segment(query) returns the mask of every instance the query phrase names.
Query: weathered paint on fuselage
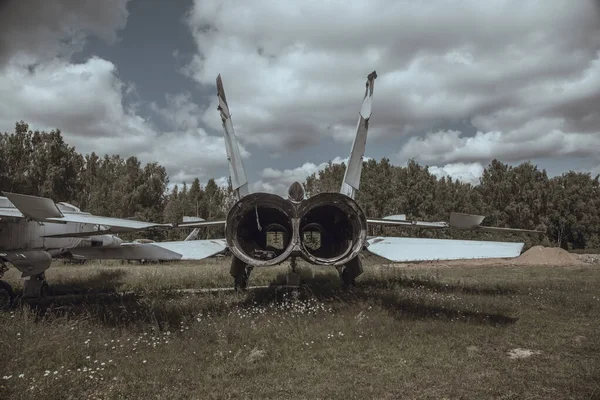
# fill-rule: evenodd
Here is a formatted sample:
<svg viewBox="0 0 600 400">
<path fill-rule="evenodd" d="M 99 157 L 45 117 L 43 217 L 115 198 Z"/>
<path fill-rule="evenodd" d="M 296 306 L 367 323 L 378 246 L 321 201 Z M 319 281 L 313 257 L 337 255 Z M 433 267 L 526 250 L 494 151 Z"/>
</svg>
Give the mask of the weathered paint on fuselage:
<svg viewBox="0 0 600 400">
<path fill-rule="evenodd" d="M 53 235 L 58 234 L 82 232 L 85 228 L 84 224 L 74 223 L 59 224 L 55 223 L 43 223 L 32 221 L 27 221 L 23 218 L 10 221 L 0 220 L 0 250 L 33 249 L 41 249 L 45 250 L 56 249 L 64 249 L 78 246 L 82 240 L 81 238 L 46 238 L 45 235 Z"/>
<path fill-rule="evenodd" d="M 108 242 L 113 235 L 99 235 L 83 238 L 75 238 L 71 237 L 63 238 L 48 238 L 43 236 L 98 230 L 98 226 L 90 224 L 67 222 L 69 223 L 57 223 L 30 221 L 24 218 L 0 217 L 0 250 L 43 250 L 47 251 L 54 256 L 61 254 L 70 248 L 81 246 L 82 247 L 93 246 L 92 242 Z M 82 214 L 89 215 L 89 213 L 82 212 L 74 206 L 63 203 L 57 205 L 64 214 Z M 16 210 L 15 206 L 5 197 L 0 196 L 0 210 Z"/>
</svg>

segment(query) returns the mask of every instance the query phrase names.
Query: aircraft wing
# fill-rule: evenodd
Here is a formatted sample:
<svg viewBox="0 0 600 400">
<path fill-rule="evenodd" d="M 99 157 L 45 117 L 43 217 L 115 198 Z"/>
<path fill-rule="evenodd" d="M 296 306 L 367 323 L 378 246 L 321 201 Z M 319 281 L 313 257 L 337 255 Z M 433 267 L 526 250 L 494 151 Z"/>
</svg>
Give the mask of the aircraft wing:
<svg viewBox="0 0 600 400">
<path fill-rule="evenodd" d="M 19 218 L 23 218 L 24 217 L 22 213 L 16 209 L 8 208 L 4 208 L 0 209 L 0 219 L 3 217 Z"/>
<path fill-rule="evenodd" d="M 463 240 L 433 239 L 394 237 L 375 237 L 367 240 L 368 245 L 367 250 L 372 253 L 395 262 L 406 262 L 450 260 L 504 258 L 514 258 L 521 254 L 524 243 L 481 241 Z"/>
<path fill-rule="evenodd" d="M 197 240 L 145 243 L 125 243 L 120 246 L 114 247 L 89 247 L 73 248 L 69 249 L 70 253 L 76 258 L 95 259 L 117 259 L 138 260 L 142 259 L 159 260 L 200 260 L 217 254 L 223 251 L 228 247 L 225 239 L 213 239 L 211 240 Z"/>
<path fill-rule="evenodd" d="M 525 243 L 485 241 L 396 237 L 369 237 L 367 241 L 368 245 L 368 251 L 395 262 L 414 262 L 423 261 L 477 259 L 512 258 L 519 256 Z M 404 216 L 391 216 L 380 219 L 367 219 L 367 224 L 382 226 L 409 227 L 431 229 L 451 229 L 507 233 L 544 233 L 544 231 L 508 228 L 481 226 L 484 216 L 459 213 L 451 213 L 449 222 L 430 222 L 406 220 Z"/>
<path fill-rule="evenodd" d="M 90 224 L 99 226 L 98 231 L 90 231 L 89 235 L 109 233 L 119 233 L 158 227 L 172 227 L 172 224 L 159 224 L 150 222 L 136 221 L 137 220 L 97 216 L 86 213 L 62 213 L 54 201 L 48 198 L 39 197 L 6 192 L 2 192 L 17 209 L 3 208 L 0 212 L 0 217 L 8 217 L 27 218 L 35 221 L 57 223 L 66 223 L 70 222 Z"/>
<path fill-rule="evenodd" d="M 451 228 L 461 230 L 471 230 L 489 232 L 512 233 L 545 233 L 544 231 L 512 228 L 506 228 L 485 226 L 481 226 L 484 216 L 452 212 L 449 222 L 431 222 L 408 220 L 392 216 L 379 219 L 368 218 L 367 223 L 371 225 L 420 228 L 433 229 L 447 229 Z"/>
<path fill-rule="evenodd" d="M 76 222 L 104 226 L 110 228 L 102 233 L 119 233 L 158 227 L 172 227 L 172 224 L 160 224 L 149 222 L 116 218 L 98 216 L 81 214 L 66 214 L 60 218 L 48 218 L 44 221 L 53 222 Z"/>
</svg>

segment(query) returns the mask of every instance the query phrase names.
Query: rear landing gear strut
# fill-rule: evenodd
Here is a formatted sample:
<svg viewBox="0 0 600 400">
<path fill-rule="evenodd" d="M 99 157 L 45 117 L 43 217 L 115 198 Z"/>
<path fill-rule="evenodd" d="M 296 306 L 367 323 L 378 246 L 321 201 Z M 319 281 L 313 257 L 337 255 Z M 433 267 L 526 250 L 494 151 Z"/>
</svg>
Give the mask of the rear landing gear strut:
<svg viewBox="0 0 600 400">
<path fill-rule="evenodd" d="M 230 273 L 234 279 L 234 287 L 236 291 L 241 290 L 246 290 L 248 285 L 248 281 L 251 273 L 254 267 L 249 265 L 247 265 L 237 258 L 238 257 L 233 256 L 230 271 Z"/>
<path fill-rule="evenodd" d="M 358 255 L 356 257 L 346 264 L 342 266 L 337 267 L 338 273 L 339 273 L 342 285 L 346 287 L 356 286 L 356 278 L 362 274 L 363 270 L 362 263 Z"/>
<path fill-rule="evenodd" d="M 9 285 L 6 281 L 0 280 L 0 311 L 4 311 L 10 309 L 13 303 L 14 299 L 14 293 L 10 284 Z"/>
<path fill-rule="evenodd" d="M 45 278 L 45 274 L 43 272 L 39 274 L 33 275 L 28 279 L 24 281 L 23 296 L 25 298 L 36 298 L 45 297 L 48 292 L 48 286 L 47 282 Z"/>
<path fill-rule="evenodd" d="M 14 299 L 14 293 L 12 288 L 10 284 L 6 281 L 0 280 L 0 311 L 8 310 L 12 306 Z M 4 272 L 8 270 L 8 267 L 0 260 L 0 278 L 3 278 Z"/>
</svg>

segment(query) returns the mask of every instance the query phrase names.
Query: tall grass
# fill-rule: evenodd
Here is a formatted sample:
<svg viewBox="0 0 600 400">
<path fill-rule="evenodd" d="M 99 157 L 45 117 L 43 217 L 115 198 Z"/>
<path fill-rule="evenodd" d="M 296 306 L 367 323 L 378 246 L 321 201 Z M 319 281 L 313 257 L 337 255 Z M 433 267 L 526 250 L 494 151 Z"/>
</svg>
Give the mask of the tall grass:
<svg viewBox="0 0 600 400">
<path fill-rule="evenodd" d="M 54 294 L 82 293 L 86 296 L 67 296 L 29 306 L 24 304 L 0 316 L 0 399 L 165 398 L 169 399 L 212 398 L 409 398 L 534 398 L 598 398 L 600 394 L 600 270 L 597 266 L 561 267 L 404 268 L 370 264 L 354 290 L 342 290 L 334 270 L 302 270 L 304 287 L 299 291 L 264 289 L 246 292 L 179 293 L 176 288 L 231 286 L 227 259 L 196 264 L 132 265 L 105 263 L 80 266 L 56 266 L 47 273 Z M 251 285 L 269 284 L 288 268 L 284 266 L 253 271 Z M 18 287 L 17 273 L 10 271 L 6 277 Z"/>
</svg>

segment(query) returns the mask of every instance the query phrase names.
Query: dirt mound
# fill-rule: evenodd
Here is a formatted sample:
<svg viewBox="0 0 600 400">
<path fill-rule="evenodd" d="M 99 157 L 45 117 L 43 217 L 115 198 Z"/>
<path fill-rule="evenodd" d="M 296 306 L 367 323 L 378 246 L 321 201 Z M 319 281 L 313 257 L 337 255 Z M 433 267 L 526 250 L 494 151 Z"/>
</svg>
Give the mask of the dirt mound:
<svg viewBox="0 0 600 400">
<path fill-rule="evenodd" d="M 512 261 L 516 264 L 531 265 L 579 265 L 583 264 L 575 254 L 569 253 L 562 248 L 552 247 L 534 246 Z"/>
</svg>

